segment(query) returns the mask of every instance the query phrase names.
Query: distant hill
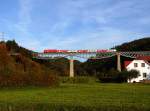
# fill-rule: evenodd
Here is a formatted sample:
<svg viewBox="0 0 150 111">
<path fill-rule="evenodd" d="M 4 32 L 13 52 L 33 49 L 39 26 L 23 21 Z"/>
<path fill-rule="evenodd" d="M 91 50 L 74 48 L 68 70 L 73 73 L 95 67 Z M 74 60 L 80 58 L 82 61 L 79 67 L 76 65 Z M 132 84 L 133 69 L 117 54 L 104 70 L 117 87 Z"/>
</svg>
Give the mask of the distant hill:
<svg viewBox="0 0 150 111">
<path fill-rule="evenodd" d="M 146 37 L 148 38 L 144 38 L 136 40 L 130 42 L 124 43 L 115 47 L 116 50 L 119 51 L 150 51 L 150 37 Z"/>
</svg>

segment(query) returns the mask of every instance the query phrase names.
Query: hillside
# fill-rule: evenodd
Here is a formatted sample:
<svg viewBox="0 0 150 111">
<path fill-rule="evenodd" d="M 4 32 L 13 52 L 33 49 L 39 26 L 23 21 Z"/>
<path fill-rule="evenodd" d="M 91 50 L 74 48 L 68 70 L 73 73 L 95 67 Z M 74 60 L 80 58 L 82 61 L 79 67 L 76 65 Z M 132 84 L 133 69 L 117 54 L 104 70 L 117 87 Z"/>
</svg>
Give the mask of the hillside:
<svg viewBox="0 0 150 111">
<path fill-rule="evenodd" d="M 118 51 L 150 51 L 150 37 L 146 37 L 148 38 L 144 38 L 136 40 L 130 42 L 124 43 L 121 45 L 116 46 L 115 49 Z"/>
<path fill-rule="evenodd" d="M 19 47 L 20 50 L 18 51 L 18 47 L 15 47 L 15 51 L 14 52 L 22 52 L 17 55 L 11 55 L 12 53 L 7 45 L 7 43 L 0 43 L 0 87 L 9 86 L 24 86 L 28 85 L 37 86 L 50 86 L 56 83 L 57 79 L 56 81 L 55 71 L 51 70 L 50 70 L 42 65 L 38 63 L 33 61 L 28 56 L 27 58 L 24 51 L 28 54 L 28 50 L 25 49 L 21 50 L 23 49 Z"/>
<path fill-rule="evenodd" d="M 65 58 L 49 60 L 41 60 L 33 59 L 32 56 L 33 51 L 27 49 L 23 47 L 18 45 L 15 41 L 16 40 L 9 40 L 6 42 L 6 46 L 8 47 L 6 47 L 8 52 L 11 53 L 18 53 L 20 54 L 31 61 L 35 61 L 33 62 L 37 63 L 42 66 L 47 68 L 48 71 L 54 73 L 55 75 L 59 75 L 63 76 L 65 75 L 69 75 L 69 60 Z"/>
<path fill-rule="evenodd" d="M 11 53 L 19 53 L 25 56 L 26 57 L 31 59 L 32 57 L 32 52 L 34 52 L 23 47 L 18 45 L 15 41 L 16 40 L 11 40 L 13 41 L 9 40 L 6 42 L 7 50 Z"/>
</svg>

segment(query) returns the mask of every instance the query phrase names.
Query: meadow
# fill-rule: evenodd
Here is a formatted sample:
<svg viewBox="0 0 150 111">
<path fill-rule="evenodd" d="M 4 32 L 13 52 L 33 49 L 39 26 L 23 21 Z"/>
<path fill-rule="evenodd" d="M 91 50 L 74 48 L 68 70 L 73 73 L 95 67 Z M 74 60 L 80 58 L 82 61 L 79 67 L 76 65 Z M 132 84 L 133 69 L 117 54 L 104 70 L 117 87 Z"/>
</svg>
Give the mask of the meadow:
<svg viewBox="0 0 150 111">
<path fill-rule="evenodd" d="M 0 111 L 150 111 L 150 85 L 144 84 L 114 84 L 108 83 L 102 84 L 104 83 L 78 84 L 72 84 L 64 83 L 66 84 L 62 84 L 58 87 L 49 88 L 47 87 L 37 87 L 15 88 L 4 88 L 0 89 Z"/>
</svg>

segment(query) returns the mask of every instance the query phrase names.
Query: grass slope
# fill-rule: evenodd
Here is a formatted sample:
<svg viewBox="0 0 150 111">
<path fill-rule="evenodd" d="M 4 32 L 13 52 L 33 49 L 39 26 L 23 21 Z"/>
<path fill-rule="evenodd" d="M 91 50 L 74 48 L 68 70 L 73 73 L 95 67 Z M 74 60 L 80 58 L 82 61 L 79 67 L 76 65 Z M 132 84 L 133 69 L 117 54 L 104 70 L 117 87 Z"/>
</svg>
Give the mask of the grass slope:
<svg viewBox="0 0 150 111">
<path fill-rule="evenodd" d="M 13 109 L 16 111 L 22 110 L 23 111 L 23 109 L 27 110 L 38 111 L 49 111 L 50 109 L 57 110 L 61 110 L 65 111 L 69 110 L 75 111 L 82 110 L 86 110 L 90 111 L 95 110 L 99 111 L 101 110 L 106 111 L 104 110 L 111 111 L 121 111 L 119 110 L 126 111 L 146 111 L 150 110 L 150 85 L 136 84 L 99 84 L 95 83 L 97 84 L 63 84 L 59 87 L 55 88 L 33 88 L 11 89 L 0 89 L 0 108 L 6 111 L 9 110 L 13 111 Z"/>
</svg>

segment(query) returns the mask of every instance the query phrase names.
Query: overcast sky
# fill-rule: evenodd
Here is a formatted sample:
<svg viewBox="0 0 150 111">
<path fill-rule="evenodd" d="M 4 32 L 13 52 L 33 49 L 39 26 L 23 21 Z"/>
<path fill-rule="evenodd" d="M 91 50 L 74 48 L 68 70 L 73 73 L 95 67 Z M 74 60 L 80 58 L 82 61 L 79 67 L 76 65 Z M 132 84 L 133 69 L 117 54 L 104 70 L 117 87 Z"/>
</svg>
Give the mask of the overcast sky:
<svg viewBox="0 0 150 111">
<path fill-rule="evenodd" d="M 21 45 L 27 48 L 32 49 L 37 51 L 41 51 L 46 48 L 53 49 L 101 49 L 110 48 L 121 43 L 141 38 L 150 36 L 150 0 L 0 0 L 0 32 L 5 32 L 5 39 L 14 39 Z"/>
</svg>

